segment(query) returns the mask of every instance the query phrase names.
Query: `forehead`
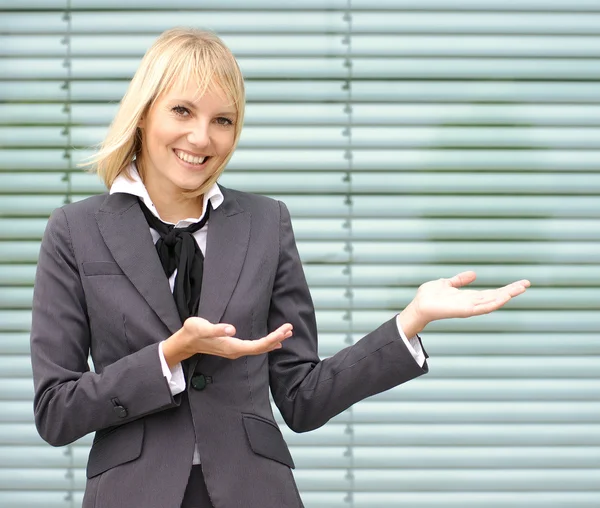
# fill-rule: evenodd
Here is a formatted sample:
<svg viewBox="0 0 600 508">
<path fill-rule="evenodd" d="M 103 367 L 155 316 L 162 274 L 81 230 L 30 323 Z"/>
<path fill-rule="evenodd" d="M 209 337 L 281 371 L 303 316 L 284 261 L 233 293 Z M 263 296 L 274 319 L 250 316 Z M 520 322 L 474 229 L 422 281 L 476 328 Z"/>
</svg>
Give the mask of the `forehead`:
<svg viewBox="0 0 600 508">
<path fill-rule="evenodd" d="M 158 97 L 159 100 L 182 99 L 195 103 L 208 101 L 218 104 L 223 107 L 231 107 L 235 108 L 236 102 L 231 93 L 228 93 L 218 80 L 211 80 L 203 83 L 191 78 L 181 78 L 176 81 Z"/>
</svg>

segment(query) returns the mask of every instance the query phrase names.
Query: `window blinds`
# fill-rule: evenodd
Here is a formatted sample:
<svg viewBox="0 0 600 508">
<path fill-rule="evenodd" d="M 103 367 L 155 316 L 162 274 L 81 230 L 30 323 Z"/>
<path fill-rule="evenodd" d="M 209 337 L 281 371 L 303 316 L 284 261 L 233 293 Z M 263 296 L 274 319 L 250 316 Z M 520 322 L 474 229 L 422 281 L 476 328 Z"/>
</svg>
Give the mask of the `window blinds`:
<svg viewBox="0 0 600 508">
<path fill-rule="evenodd" d="M 237 152 L 222 179 L 224 185 L 285 200 L 292 213 L 298 243 L 317 308 L 321 356 L 327 356 L 352 343 L 407 304 L 419 283 L 475 267 L 478 288 L 497 286 L 519 278 L 529 277 L 535 286 L 501 312 L 480 318 L 433 323 L 423 335 L 431 366 L 430 375 L 358 404 L 317 431 L 299 436 L 283 428 L 298 467 L 295 473 L 307 508 L 470 507 L 596 507 L 600 505 L 600 299 L 600 4 L 595 0 L 315 0 L 171 0 L 0 0 L 0 477 L 0 505 L 4 508 L 76 508 L 81 502 L 90 437 L 65 448 L 50 448 L 38 438 L 32 419 L 32 387 L 28 348 L 32 287 L 39 242 L 52 209 L 103 190 L 97 178 L 76 168 L 103 136 L 142 54 L 160 32 L 177 24 L 208 28 L 219 33 L 237 56 L 247 81 L 248 101 L 245 129 Z"/>
</svg>

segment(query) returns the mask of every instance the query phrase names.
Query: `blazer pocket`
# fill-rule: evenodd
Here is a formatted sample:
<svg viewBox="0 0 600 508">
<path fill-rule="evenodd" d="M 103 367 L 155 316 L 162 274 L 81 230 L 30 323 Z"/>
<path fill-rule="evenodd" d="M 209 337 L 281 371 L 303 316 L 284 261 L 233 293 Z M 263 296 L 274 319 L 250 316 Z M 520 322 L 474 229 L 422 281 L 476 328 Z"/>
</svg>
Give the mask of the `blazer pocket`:
<svg viewBox="0 0 600 508">
<path fill-rule="evenodd" d="M 123 275 L 123 272 L 117 263 L 111 262 L 85 262 L 81 265 L 83 266 L 83 271 L 86 276 L 107 275 Z"/>
<path fill-rule="evenodd" d="M 281 432 L 276 424 L 256 415 L 250 414 L 242 414 L 243 423 L 251 448 L 254 453 L 281 463 L 291 468 L 295 467 L 293 460 Z"/>
<path fill-rule="evenodd" d="M 143 420 L 136 420 L 126 424 L 97 432 L 94 442 L 90 451 L 87 467 L 87 478 L 92 478 L 108 470 L 125 463 L 135 460 L 141 455 L 144 430 Z"/>
</svg>

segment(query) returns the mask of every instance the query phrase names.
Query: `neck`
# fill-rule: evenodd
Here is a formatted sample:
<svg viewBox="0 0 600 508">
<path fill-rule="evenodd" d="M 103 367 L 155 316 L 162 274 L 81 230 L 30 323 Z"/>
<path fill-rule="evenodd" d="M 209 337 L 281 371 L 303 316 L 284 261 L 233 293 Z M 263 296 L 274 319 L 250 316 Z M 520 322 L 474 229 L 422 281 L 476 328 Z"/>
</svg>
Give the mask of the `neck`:
<svg viewBox="0 0 600 508">
<path fill-rule="evenodd" d="M 182 220 L 200 217 L 203 209 L 204 195 L 192 197 L 186 196 L 181 189 L 162 184 L 161 182 L 148 179 L 142 177 L 143 172 L 140 167 L 142 160 L 138 161 L 138 171 L 149 195 L 160 217 L 163 221 L 175 224 Z"/>
<path fill-rule="evenodd" d="M 169 196 L 164 193 L 158 192 L 152 192 L 148 189 L 150 197 L 157 210 L 159 215 L 162 220 L 171 223 L 176 224 L 180 221 L 189 218 L 198 218 L 202 214 L 203 204 L 203 195 L 193 198 L 188 198 L 182 195 L 174 196 Z"/>
</svg>

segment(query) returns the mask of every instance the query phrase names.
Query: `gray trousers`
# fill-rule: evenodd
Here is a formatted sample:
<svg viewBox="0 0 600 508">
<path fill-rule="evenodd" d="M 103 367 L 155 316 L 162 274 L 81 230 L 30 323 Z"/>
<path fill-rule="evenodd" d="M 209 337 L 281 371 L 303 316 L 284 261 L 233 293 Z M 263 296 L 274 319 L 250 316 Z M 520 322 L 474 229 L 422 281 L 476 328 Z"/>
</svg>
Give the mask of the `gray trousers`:
<svg viewBox="0 0 600 508">
<path fill-rule="evenodd" d="M 209 497 L 201 467 L 199 464 L 192 467 L 192 468 L 185 493 L 181 508 L 213 508 Z"/>
</svg>

